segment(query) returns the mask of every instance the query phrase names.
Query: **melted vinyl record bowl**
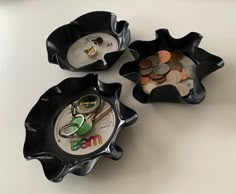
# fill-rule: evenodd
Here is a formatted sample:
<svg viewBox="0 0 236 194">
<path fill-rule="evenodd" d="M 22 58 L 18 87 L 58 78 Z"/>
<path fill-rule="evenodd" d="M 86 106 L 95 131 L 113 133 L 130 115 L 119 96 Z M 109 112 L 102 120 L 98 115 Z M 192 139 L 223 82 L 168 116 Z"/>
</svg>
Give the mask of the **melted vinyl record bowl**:
<svg viewBox="0 0 236 194">
<path fill-rule="evenodd" d="M 47 40 L 48 59 L 50 63 L 58 64 L 62 68 L 67 70 L 76 71 L 91 71 L 104 70 L 112 66 L 118 59 L 126 49 L 130 41 L 130 32 L 128 28 L 128 23 L 125 21 L 117 21 L 115 14 L 108 12 L 100 11 L 95 12 L 91 12 L 81 16 L 69 24 L 60 27 L 50 34 Z"/>
<path fill-rule="evenodd" d="M 61 181 L 67 173 L 73 173 L 80 176 L 84 176 L 90 173 L 95 166 L 98 160 L 102 157 L 107 157 L 116 160 L 121 158 L 123 151 L 116 143 L 116 139 L 121 129 L 132 124 L 137 120 L 137 116 L 136 112 L 122 104 L 119 100 L 121 89 L 121 84 L 117 83 L 106 84 L 98 80 L 97 75 L 89 74 L 87 76 L 79 78 L 70 78 L 63 81 L 56 86 L 51 88 L 41 96 L 39 100 L 29 113 L 25 121 L 26 137 L 24 147 L 24 155 L 26 159 L 38 159 L 41 163 L 43 167 L 45 175 L 50 181 L 57 182 Z"/>
<path fill-rule="evenodd" d="M 201 81 L 205 77 L 209 74 L 223 67 L 224 63 L 220 57 L 213 55 L 202 49 L 198 47 L 202 38 L 202 37 L 199 33 L 193 32 L 190 33 L 184 37 L 179 39 L 172 38 L 167 29 L 160 29 L 156 31 L 156 39 L 152 41 L 136 41 L 130 44 L 129 49 L 136 61 L 132 61 L 125 64 L 120 68 L 120 75 L 121 75 L 132 81 L 136 84 L 133 90 L 133 96 L 139 101 L 143 103 L 156 102 L 183 102 L 193 104 L 197 104 L 203 101 L 206 95 L 206 91 Z M 194 83 L 192 88 L 187 96 L 182 96 L 175 86 L 171 84 L 167 84 L 157 87 L 150 92 L 150 94 L 145 93 L 143 88 L 141 84 L 141 78 L 139 66 L 140 62 L 150 56 L 154 55 L 158 52 L 163 50 L 170 52 L 180 52 L 184 54 L 184 60 L 182 61 L 183 65 L 195 66 L 195 75 L 193 79 Z"/>
</svg>

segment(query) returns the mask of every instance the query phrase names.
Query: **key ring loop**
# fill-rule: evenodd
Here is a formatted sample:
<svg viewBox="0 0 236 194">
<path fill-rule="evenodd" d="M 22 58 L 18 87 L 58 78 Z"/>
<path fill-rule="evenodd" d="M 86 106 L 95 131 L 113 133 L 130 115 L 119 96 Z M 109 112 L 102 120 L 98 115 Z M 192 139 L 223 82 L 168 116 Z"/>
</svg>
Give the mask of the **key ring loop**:
<svg viewBox="0 0 236 194">
<path fill-rule="evenodd" d="M 75 106 L 76 112 L 77 112 L 81 114 L 90 114 L 98 109 L 101 103 L 101 99 L 98 95 L 94 94 L 88 94 L 83 96 L 78 100 L 77 104 L 76 108 Z"/>
<path fill-rule="evenodd" d="M 81 114 L 80 114 L 75 118 L 80 118 L 78 117 L 82 118 L 82 120 L 80 124 L 79 125 L 76 123 L 70 123 L 66 125 L 64 125 L 61 129 L 60 127 L 59 134 L 60 136 L 64 138 L 70 138 L 75 134 L 77 133 L 80 128 L 81 128 L 85 121 L 85 117 Z M 66 133 L 65 130 L 70 127 L 77 127 L 77 129 L 69 133 Z"/>
</svg>

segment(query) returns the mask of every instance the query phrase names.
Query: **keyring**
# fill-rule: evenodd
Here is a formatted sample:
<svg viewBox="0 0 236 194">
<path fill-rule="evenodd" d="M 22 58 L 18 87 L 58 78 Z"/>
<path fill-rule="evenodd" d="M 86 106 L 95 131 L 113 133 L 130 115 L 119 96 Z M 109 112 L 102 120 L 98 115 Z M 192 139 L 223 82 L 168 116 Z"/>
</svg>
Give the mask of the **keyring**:
<svg viewBox="0 0 236 194">
<path fill-rule="evenodd" d="M 88 114 L 93 112 L 97 110 L 101 104 L 101 99 L 98 95 L 94 94 L 89 94 L 85 95 L 80 98 L 77 103 L 77 108 L 76 106 L 78 113 L 84 114 Z"/>
<path fill-rule="evenodd" d="M 77 115 L 77 118 L 80 118 L 78 117 L 82 118 L 82 120 L 79 126 L 77 123 L 70 123 L 66 125 L 63 126 L 59 131 L 59 135 L 62 137 L 67 138 L 71 138 L 74 134 L 78 132 L 78 131 L 82 126 L 84 124 L 85 120 L 84 116 L 81 114 Z M 77 129 L 69 133 L 65 133 L 65 129 L 69 128 L 70 127 L 77 127 Z"/>
</svg>

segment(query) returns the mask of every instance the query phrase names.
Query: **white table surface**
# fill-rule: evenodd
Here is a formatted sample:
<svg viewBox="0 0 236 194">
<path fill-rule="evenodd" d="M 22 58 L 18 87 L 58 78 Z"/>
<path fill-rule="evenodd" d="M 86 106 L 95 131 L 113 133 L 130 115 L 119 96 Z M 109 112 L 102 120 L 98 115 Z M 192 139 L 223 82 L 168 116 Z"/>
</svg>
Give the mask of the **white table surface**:
<svg viewBox="0 0 236 194">
<path fill-rule="evenodd" d="M 99 0 L 95 1 L 75 0 L 66 1 L 56 0 L 0 0 L 0 106 L 1 130 L 0 151 L 1 155 L 0 164 L 0 194 L 41 194 L 45 193 L 56 194 L 71 194 L 79 193 L 83 194 L 126 193 L 190 194 L 236 194 L 236 55 L 236 0 L 188 0 L 170 1 L 144 0 L 140 1 L 130 0 Z M 97 10 L 105 10 L 115 12 L 118 16 L 118 20 L 129 20 L 133 40 L 141 39 L 146 40 L 154 39 L 154 31 L 159 28 L 168 28 L 173 36 L 177 38 L 181 37 L 192 31 L 200 32 L 204 37 L 200 46 L 206 50 L 223 58 L 226 64 L 224 68 L 208 76 L 203 82 L 207 90 L 207 96 L 203 103 L 194 106 L 179 104 L 159 103 L 144 105 L 133 99 L 131 92 L 134 84 L 118 75 L 119 68 L 126 61 L 131 59 L 131 55 L 127 51 L 112 68 L 105 72 L 99 73 L 100 79 L 106 82 L 123 82 L 121 101 L 137 111 L 139 118 L 135 124 L 123 131 L 119 138 L 118 143 L 124 150 L 124 156 L 117 162 L 107 159 L 100 160 L 92 173 L 85 177 L 79 177 L 70 174 L 59 184 L 52 183 L 45 178 L 41 165 L 37 160 L 26 161 L 23 156 L 23 147 L 25 135 L 24 121 L 30 109 L 36 102 L 41 94 L 67 77 L 83 76 L 85 73 L 74 73 L 61 70 L 57 65 L 48 64 L 45 42 L 48 35 L 56 28 L 72 20 L 85 13 Z"/>
</svg>

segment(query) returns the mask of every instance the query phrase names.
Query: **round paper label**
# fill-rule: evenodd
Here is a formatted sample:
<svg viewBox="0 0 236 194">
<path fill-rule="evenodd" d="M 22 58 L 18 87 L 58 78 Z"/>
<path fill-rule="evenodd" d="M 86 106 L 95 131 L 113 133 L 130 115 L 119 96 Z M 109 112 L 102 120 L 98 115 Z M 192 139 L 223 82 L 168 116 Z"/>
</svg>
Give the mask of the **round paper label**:
<svg viewBox="0 0 236 194">
<path fill-rule="evenodd" d="M 107 53 L 113 52 L 118 50 L 118 43 L 117 39 L 113 36 L 109 34 L 98 32 L 100 33 L 95 33 L 82 37 L 72 44 L 68 51 L 67 56 L 69 62 L 73 67 L 78 68 L 82 65 L 89 64 L 96 62 L 98 60 L 103 60 L 105 64 L 104 55 Z"/>
<path fill-rule="evenodd" d="M 89 98 L 86 95 L 86 100 L 90 99 L 90 101 L 82 101 L 78 100 L 73 102 L 64 109 L 59 115 L 56 121 L 54 129 L 54 135 L 58 146 L 64 151 L 70 154 L 77 155 L 83 155 L 91 153 L 95 151 L 104 145 L 108 141 L 112 134 L 115 126 L 116 117 L 114 111 L 111 106 L 108 102 L 102 99 L 98 102 L 100 103 L 93 112 L 80 113 L 81 108 L 78 107 L 84 106 L 83 112 L 87 105 L 89 111 L 93 105 L 97 103 L 91 100 L 95 98 Z M 70 129 L 70 133 L 66 132 Z M 71 133 L 75 133 L 72 136 Z"/>
</svg>

